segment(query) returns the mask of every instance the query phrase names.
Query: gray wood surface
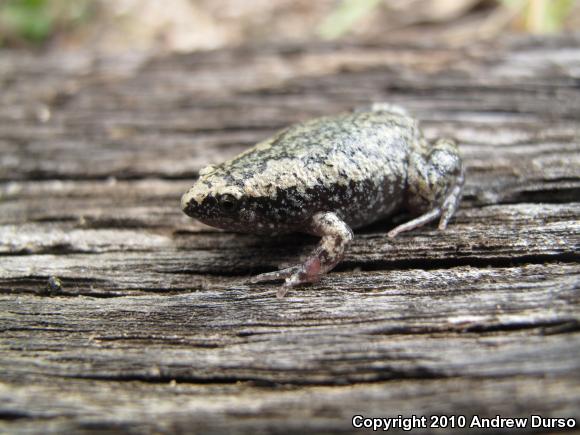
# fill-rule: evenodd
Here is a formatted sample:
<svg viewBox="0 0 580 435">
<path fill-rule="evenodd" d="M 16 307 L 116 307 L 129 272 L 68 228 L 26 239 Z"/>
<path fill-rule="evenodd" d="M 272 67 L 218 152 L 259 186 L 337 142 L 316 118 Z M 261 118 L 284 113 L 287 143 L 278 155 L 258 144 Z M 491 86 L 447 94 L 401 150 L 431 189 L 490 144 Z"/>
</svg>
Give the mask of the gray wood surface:
<svg viewBox="0 0 580 435">
<path fill-rule="evenodd" d="M 90 54 L 28 54 L 4 51 L 0 57 L 0 430 L 8 433 L 166 433 L 350 433 L 352 416 L 445 415 L 580 417 L 580 35 L 552 38 L 512 38 L 462 49 L 410 43 L 406 46 L 356 45 L 268 46 L 183 55 L 101 57 Z M 397 220 L 380 223 L 357 233 L 343 263 L 318 284 L 292 290 L 284 300 L 275 298 L 276 284 L 244 285 L 247 276 L 297 262 L 317 241 L 304 235 L 273 239 L 220 232 L 189 219 L 179 210 L 179 199 L 203 165 L 224 160 L 292 122 L 348 109 L 374 101 L 401 103 L 417 115 L 430 139 L 444 134 L 457 138 L 468 170 L 463 205 L 444 234 L 430 226 L 390 241 L 385 233 Z"/>
</svg>

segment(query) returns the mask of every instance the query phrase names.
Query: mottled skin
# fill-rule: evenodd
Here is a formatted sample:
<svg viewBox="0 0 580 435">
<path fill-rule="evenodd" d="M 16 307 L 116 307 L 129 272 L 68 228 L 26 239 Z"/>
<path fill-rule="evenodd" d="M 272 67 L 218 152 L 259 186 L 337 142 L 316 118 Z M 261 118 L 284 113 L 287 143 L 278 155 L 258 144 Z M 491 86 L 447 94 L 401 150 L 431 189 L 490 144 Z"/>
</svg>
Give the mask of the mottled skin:
<svg viewBox="0 0 580 435">
<path fill-rule="evenodd" d="M 430 145 L 424 139 L 416 121 L 400 107 L 377 103 L 368 108 L 335 116 L 318 118 L 291 126 L 229 161 L 203 169 L 197 182 L 182 198 L 182 207 L 185 213 L 211 226 L 235 231 L 270 234 L 302 232 L 322 237 L 321 242 L 304 263 L 290 268 L 253 277 L 252 282 L 285 279 L 285 285 L 277 294 L 282 297 L 289 287 L 317 280 L 342 260 L 346 246 L 353 237 L 352 230 L 369 224 L 405 209 L 418 217 L 395 228 L 388 233 L 390 238 L 439 218 L 439 228 L 444 229 L 458 206 L 464 177 L 461 160 L 455 142 L 444 138 Z"/>
</svg>

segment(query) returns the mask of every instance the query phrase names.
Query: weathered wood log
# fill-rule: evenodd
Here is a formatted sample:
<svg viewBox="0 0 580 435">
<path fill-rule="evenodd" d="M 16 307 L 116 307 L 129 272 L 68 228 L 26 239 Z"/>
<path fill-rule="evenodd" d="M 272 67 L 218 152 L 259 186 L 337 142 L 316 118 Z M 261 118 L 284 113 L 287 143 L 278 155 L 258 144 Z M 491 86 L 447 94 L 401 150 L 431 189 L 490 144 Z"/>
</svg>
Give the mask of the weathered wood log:
<svg viewBox="0 0 580 435">
<path fill-rule="evenodd" d="M 445 415 L 580 417 L 580 36 L 549 38 L 518 38 L 461 49 L 410 44 L 406 46 L 319 45 L 286 47 L 268 46 L 183 55 L 104 58 L 90 54 L 35 56 L 5 51 L 0 58 L 0 428 L 9 433 L 113 432 L 286 433 L 351 432 L 351 416 Z M 293 263 L 317 241 L 305 236 L 270 239 L 215 230 L 187 218 L 179 209 L 179 198 L 205 164 L 222 161 L 289 123 L 382 100 L 403 104 L 417 115 L 429 137 L 448 135 L 459 141 L 468 173 L 463 205 L 444 234 L 429 226 L 392 240 L 385 236 L 398 217 L 358 232 L 342 264 L 317 284 L 293 289 L 286 299 L 275 298 L 276 284 L 246 285 L 247 276 Z"/>
</svg>

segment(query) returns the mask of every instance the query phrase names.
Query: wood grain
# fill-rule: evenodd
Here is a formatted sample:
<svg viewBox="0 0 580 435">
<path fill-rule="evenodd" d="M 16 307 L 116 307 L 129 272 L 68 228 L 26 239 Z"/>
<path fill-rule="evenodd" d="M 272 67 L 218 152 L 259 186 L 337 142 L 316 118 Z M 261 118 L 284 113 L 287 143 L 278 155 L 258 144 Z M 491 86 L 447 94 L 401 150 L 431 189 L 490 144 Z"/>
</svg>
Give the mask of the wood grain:
<svg viewBox="0 0 580 435">
<path fill-rule="evenodd" d="M 0 59 L 0 431 L 8 433 L 350 433 L 352 416 L 446 415 L 580 417 L 580 36 L 546 38 L 520 37 L 459 49 L 411 42 L 407 45 L 354 45 L 266 46 L 167 56 L 128 55 L 107 59 L 91 53 L 34 55 L 5 51 Z M 370 101 L 389 101 L 404 105 L 417 115 L 430 139 L 443 135 L 458 139 L 468 172 L 463 205 L 444 234 L 430 226 L 392 240 L 385 236 L 401 217 L 358 231 L 342 265 L 317 284 L 292 290 L 286 299 L 275 299 L 276 284 L 247 285 L 247 276 L 297 262 L 317 242 L 313 237 L 290 236 L 273 239 L 217 231 L 187 218 L 179 209 L 179 198 L 203 166 L 230 157 L 292 122 L 352 108 Z"/>
</svg>

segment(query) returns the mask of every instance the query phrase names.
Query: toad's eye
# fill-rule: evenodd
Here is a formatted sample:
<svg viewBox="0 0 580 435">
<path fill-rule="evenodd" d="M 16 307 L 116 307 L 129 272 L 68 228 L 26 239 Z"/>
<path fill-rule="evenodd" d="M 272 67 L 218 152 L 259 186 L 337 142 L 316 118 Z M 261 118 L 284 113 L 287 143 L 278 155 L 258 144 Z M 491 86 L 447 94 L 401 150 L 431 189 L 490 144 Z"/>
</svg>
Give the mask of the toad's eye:
<svg viewBox="0 0 580 435">
<path fill-rule="evenodd" d="M 237 199 L 232 195 L 228 194 L 225 194 L 218 198 L 218 203 L 220 208 L 222 212 L 227 213 L 232 213 L 238 209 L 239 203 Z"/>
</svg>

